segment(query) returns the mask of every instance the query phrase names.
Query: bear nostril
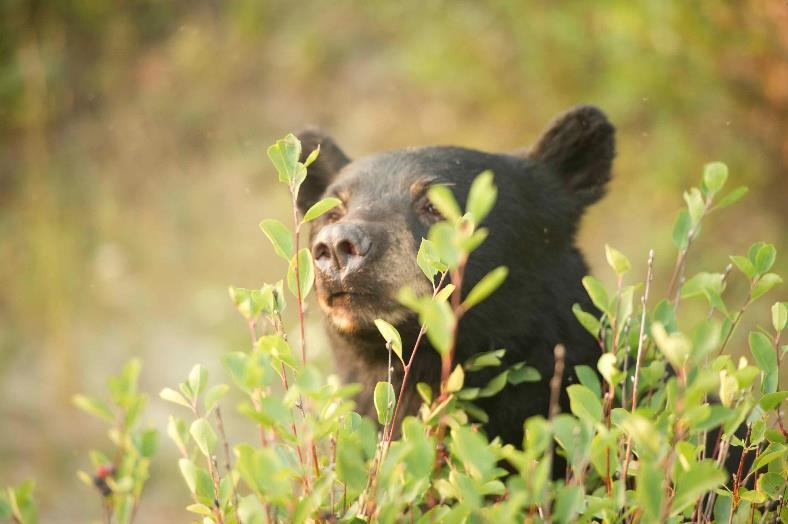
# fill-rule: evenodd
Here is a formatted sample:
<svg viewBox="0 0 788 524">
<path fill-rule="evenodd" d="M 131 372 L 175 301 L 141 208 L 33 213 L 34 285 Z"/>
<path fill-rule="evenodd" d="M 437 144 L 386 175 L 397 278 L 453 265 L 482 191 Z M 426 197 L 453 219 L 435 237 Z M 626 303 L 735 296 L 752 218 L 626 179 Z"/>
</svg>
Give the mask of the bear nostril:
<svg viewBox="0 0 788 524">
<path fill-rule="evenodd" d="M 331 257 L 330 249 L 326 243 L 320 242 L 313 247 L 313 256 L 316 261 L 326 259 L 330 259 Z"/>
<path fill-rule="evenodd" d="M 342 240 L 337 243 L 336 248 L 339 254 L 347 256 L 360 256 L 360 252 L 358 248 L 355 244 L 348 240 Z"/>
</svg>

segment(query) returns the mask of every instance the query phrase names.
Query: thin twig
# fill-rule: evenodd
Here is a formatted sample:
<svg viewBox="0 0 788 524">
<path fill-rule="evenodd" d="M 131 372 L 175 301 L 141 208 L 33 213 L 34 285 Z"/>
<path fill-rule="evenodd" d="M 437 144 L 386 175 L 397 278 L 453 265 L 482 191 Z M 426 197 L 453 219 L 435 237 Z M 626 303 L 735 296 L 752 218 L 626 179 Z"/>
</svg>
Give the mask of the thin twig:
<svg viewBox="0 0 788 524">
<path fill-rule="evenodd" d="M 559 344 L 554 347 L 554 373 L 549 383 L 550 393 L 548 408 L 548 421 L 550 421 L 560 413 L 560 397 L 565 361 L 565 349 L 563 345 Z M 551 478 L 552 474 L 554 449 L 553 439 L 550 439 L 550 443 L 547 450 L 546 456 L 550 463 L 548 470 L 548 478 Z M 551 509 L 549 503 L 545 505 L 544 514 L 544 520 L 551 523 Z"/>
<path fill-rule="evenodd" d="M 217 428 L 222 442 L 225 461 L 225 467 L 230 483 L 234 512 L 237 516 L 238 506 L 238 501 L 234 483 L 232 480 L 232 465 L 228 442 L 225 433 L 223 420 L 220 408 L 217 404 L 215 411 L 217 422 Z"/>
<path fill-rule="evenodd" d="M 418 334 L 409 358 L 407 363 L 404 367 L 404 371 L 399 393 L 392 418 L 393 423 L 390 429 L 387 438 L 387 450 L 393 437 L 393 432 L 398 419 L 398 415 L 402 404 L 402 399 L 404 395 L 414 360 L 417 352 L 420 347 L 422 339 L 426 332 L 426 325 L 422 325 Z M 437 286 L 434 287 L 432 298 L 434 299 L 438 292 L 442 289 L 447 273 L 443 272 Z"/>
<path fill-rule="evenodd" d="M 648 265 L 646 281 L 644 293 L 641 298 L 641 303 L 642 309 L 637 352 L 633 384 L 631 411 L 634 412 L 637 406 L 638 385 L 640 370 L 642 363 L 644 341 L 645 339 L 645 331 L 647 304 L 650 288 L 653 276 L 654 250 L 650 248 L 648 258 Z M 632 438 L 630 434 L 627 438 L 624 465 L 622 471 L 622 478 L 626 486 L 628 469 L 631 457 Z"/>
</svg>

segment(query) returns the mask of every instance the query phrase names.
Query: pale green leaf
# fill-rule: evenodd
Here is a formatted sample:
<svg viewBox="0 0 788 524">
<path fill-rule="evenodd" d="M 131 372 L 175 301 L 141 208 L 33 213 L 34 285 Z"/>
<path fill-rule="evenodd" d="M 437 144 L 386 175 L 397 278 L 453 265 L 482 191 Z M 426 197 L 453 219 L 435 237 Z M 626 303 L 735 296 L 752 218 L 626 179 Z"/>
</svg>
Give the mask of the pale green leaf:
<svg viewBox="0 0 788 524">
<path fill-rule="evenodd" d="M 395 405 L 395 392 L 393 386 L 388 382 L 381 381 L 376 384 L 374 391 L 374 403 L 379 423 L 383 425 L 386 425 L 392 416 Z"/>
<path fill-rule="evenodd" d="M 310 207 L 305 214 L 302 223 L 307 223 L 321 216 L 336 207 L 342 205 L 342 201 L 340 199 L 333 197 L 328 197 L 317 202 Z"/>
<path fill-rule="evenodd" d="M 508 268 L 504 266 L 499 266 L 487 274 L 475 285 L 466 298 L 463 303 L 463 307 L 467 310 L 478 304 L 492 294 L 504 281 L 508 274 Z"/>
<path fill-rule="evenodd" d="M 86 396 L 84 395 L 79 394 L 72 396 L 72 403 L 80 409 L 96 417 L 111 423 L 115 422 L 115 418 L 110 409 L 105 403 L 97 399 Z"/>
<path fill-rule="evenodd" d="M 311 252 L 306 248 L 302 248 L 298 253 L 298 286 L 296 276 L 296 256 L 291 257 L 287 278 L 288 288 L 294 296 L 299 297 L 299 284 L 300 286 L 300 298 L 303 302 L 311 290 L 314 283 L 315 276 Z"/>
<path fill-rule="evenodd" d="M 376 319 L 374 322 L 378 330 L 396 355 L 404 365 L 402 342 L 401 337 L 397 329 L 387 322 L 381 319 Z"/>
<path fill-rule="evenodd" d="M 720 191 L 726 182 L 728 175 L 728 168 L 723 162 L 714 162 L 704 165 L 703 184 L 709 194 L 713 195 Z"/>
<path fill-rule="evenodd" d="M 269 239 L 273 247 L 276 254 L 284 259 L 289 261 L 293 255 L 293 237 L 289 230 L 280 222 L 274 219 L 266 219 L 260 222 L 260 228 Z"/>
<path fill-rule="evenodd" d="M 430 201 L 435 207 L 445 218 L 451 222 L 457 222 L 462 215 L 460 208 L 454 196 L 447 186 L 443 185 L 436 185 L 429 188 L 427 195 Z"/>
<path fill-rule="evenodd" d="M 204 418 L 199 418 L 193 422 L 190 428 L 190 433 L 192 437 L 202 453 L 209 458 L 215 448 L 217 441 L 217 437 L 209 422 Z"/>
<path fill-rule="evenodd" d="M 473 181 L 469 190 L 466 209 L 472 216 L 477 226 L 488 215 L 496 200 L 497 196 L 497 189 L 493 182 L 493 175 L 492 171 L 487 170 L 478 175 Z"/>
<path fill-rule="evenodd" d="M 621 275 L 627 272 L 631 267 L 629 259 L 620 251 L 606 244 L 605 246 L 606 258 L 608 263 L 614 270 L 617 275 Z"/>
</svg>

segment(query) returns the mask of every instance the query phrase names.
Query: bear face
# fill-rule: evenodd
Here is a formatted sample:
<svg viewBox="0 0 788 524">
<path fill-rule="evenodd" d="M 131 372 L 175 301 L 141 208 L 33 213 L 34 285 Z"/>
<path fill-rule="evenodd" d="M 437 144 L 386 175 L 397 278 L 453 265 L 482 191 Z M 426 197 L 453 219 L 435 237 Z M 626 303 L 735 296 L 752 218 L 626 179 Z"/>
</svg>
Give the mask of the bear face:
<svg viewBox="0 0 788 524">
<path fill-rule="evenodd" d="M 546 411 L 549 395 L 546 384 L 553 371 L 553 347 L 560 342 L 567 347 L 567 370 L 580 363 L 594 365 L 600 349 L 574 318 L 571 307 L 578 302 L 586 311 L 595 311 L 580 282 L 588 270 L 573 241 L 583 209 L 603 196 L 614 156 L 614 128 L 600 110 L 584 105 L 559 116 L 530 150 L 508 154 L 494 154 L 457 147 L 435 146 L 385 152 L 351 161 L 330 137 L 314 130 L 300 133 L 304 158 L 320 144 L 321 151 L 298 195 L 302 212 L 319 199 L 330 195 L 340 199 L 342 204 L 313 223 L 311 244 L 316 270 L 316 294 L 324 316 L 339 370 L 345 380 L 361 383 L 364 389 L 358 399 L 361 413 L 374 414 L 371 396 L 375 383 L 386 378 L 388 353 L 373 321 L 380 317 L 399 328 L 406 354 L 413 346 L 419 327 L 416 316 L 395 299 L 404 285 L 423 295 L 433 289 L 415 262 L 421 238 L 427 237 L 430 226 L 442 218 L 426 197 L 427 188 L 437 184 L 448 186 L 462 206 L 473 180 L 481 171 L 492 170 L 498 191 L 497 203 L 482 225 L 490 230 L 489 237 L 468 260 L 463 291 L 467 292 L 492 268 L 506 264 L 510 274 L 502 287 L 462 318 L 458 333 L 456 359 L 461 363 L 479 352 L 506 348 L 505 365 L 523 361 L 541 371 L 542 382 L 508 386 L 497 396 L 479 403 L 491 419 L 485 427 L 491 437 L 499 435 L 507 442 L 521 443 L 523 419 Z M 419 380 L 437 387 L 441 365 L 433 348 L 422 348 L 415 359 L 412 391 Z M 468 385 L 483 384 L 500 371 L 493 369 L 468 375 Z M 414 412 L 419 403 L 413 391 L 408 392 L 406 412 Z M 395 369 L 394 382 L 402 379 Z"/>
</svg>

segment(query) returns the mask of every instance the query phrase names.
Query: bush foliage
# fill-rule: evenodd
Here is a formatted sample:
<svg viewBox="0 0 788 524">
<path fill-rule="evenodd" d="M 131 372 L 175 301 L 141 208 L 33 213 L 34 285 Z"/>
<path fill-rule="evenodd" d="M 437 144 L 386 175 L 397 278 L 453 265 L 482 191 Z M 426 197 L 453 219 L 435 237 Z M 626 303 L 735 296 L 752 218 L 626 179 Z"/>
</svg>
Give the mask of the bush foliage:
<svg viewBox="0 0 788 524">
<path fill-rule="evenodd" d="M 512 522 L 517 521 L 576 522 L 762 522 L 788 519 L 785 497 L 788 446 L 780 409 L 788 394 L 779 384 L 779 367 L 788 347 L 780 342 L 788 317 L 786 302 L 773 304 L 771 321 L 748 334 L 750 358 L 732 359 L 730 342 L 748 307 L 782 281 L 771 269 L 777 255 L 774 246 L 758 241 L 746 254 L 734 256 L 724 272 L 702 272 L 685 278 L 688 255 L 706 216 L 735 202 L 746 193 L 745 187 L 724 192 L 728 168 L 719 162 L 706 165 L 700 185 L 684 193 L 685 207 L 677 217 L 673 237 L 678 253 L 671 283 L 662 295 L 652 288 L 653 252 L 649 253 L 648 273 L 640 279 L 631 277 L 628 257 L 608 245 L 605 254 L 618 283 L 612 290 L 590 275 L 582 282 L 602 316 L 574 307 L 576 319 L 598 340 L 602 353 L 596 368 L 564 369 L 564 347 L 556 346 L 550 413 L 525 420 L 525 439 L 520 448 L 487 439 L 480 426 L 486 417 L 473 400 L 494 395 L 505 386 L 542 378 L 526 361 L 500 371 L 485 388 L 464 388 L 465 374 L 500 364 L 505 348 L 481 354 L 466 362 L 454 362 L 456 327 L 464 314 L 506 282 L 507 268 L 495 268 L 461 299 L 464 265 L 488 234 L 480 225 L 497 198 L 493 173 L 483 172 L 474 183 L 464 212 L 446 187 L 434 187 L 428 196 L 446 219 L 436 224 L 419 248 L 417 263 L 434 285 L 431 296 L 418 296 L 404 288 L 398 299 L 420 317 L 422 332 L 440 354 L 443 363 L 440 390 L 416 384 L 423 401 L 418 416 L 401 416 L 396 400 L 406 388 L 416 348 L 405 353 L 396 327 L 378 319 L 382 351 L 388 351 L 391 366 L 403 366 L 405 379 L 399 392 L 389 380 L 379 382 L 374 392 L 377 420 L 366 419 L 353 412 L 356 385 L 342 383 L 310 362 L 304 331 L 304 304 L 315 278 L 309 249 L 298 247 L 302 226 L 337 205 L 336 199 L 321 200 L 301 217 L 294 211 L 297 195 L 315 155 L 300 164 L 300 143 L 290 134 L 267 152 L 294 205 L 292 226 L 268 218 L 259 225 L 289 269 L 285 278 L 257 289 L 230 288 L 230 296 L 247 323 L 251 339 L 249 348 L 222 356 L 229 383 L 212 383 L 205 368 L 197 364 L 182 383 L 162 390 L 159 397 L 175 405 L 166 432 L 182 455 L 177 464 L 193 500 L 184 503 L 197 521 L 207 523 L 328 522 Z M 111 404 L 79 394 L 72 399 L 77 407 L 109 423 L 113 453 L 90 452 L 92 472 L 78 475 L 100 497 L 107 522 L 133 522 L 157 442 L 156 430 L 138 427 L 147 398 L 136 390 L 141 363 L 132 360 L 109 384 Z M 0 516 L 24 523 L 37 521 L 32 481 L 7 490 L 0 498 Z M 257 430 L 256 441 L 239 443 L 223 429 L 222 400 L 232 387 L 245 398 L 236 408 Z M 561 413 L 557 404 L 561 378 L 574 371 L 580 381 L 567 389 L 572 413 Z M 679 316 L 681 302 L 705 300 L 709 314 L 697 322 Z M 290 341 L 281 316 L 286 307 L 297 308 L 300 337 Z M 725 294 L 727 283 L 734 278 L 748 281 L 747 295 L 740 304 Z M 737 447 L 743 457 L 730 474 L 724 467 L 726 458 Z M 567 462 L 565 475 L 553 474 L 556 454 Z"/>
</svg>

